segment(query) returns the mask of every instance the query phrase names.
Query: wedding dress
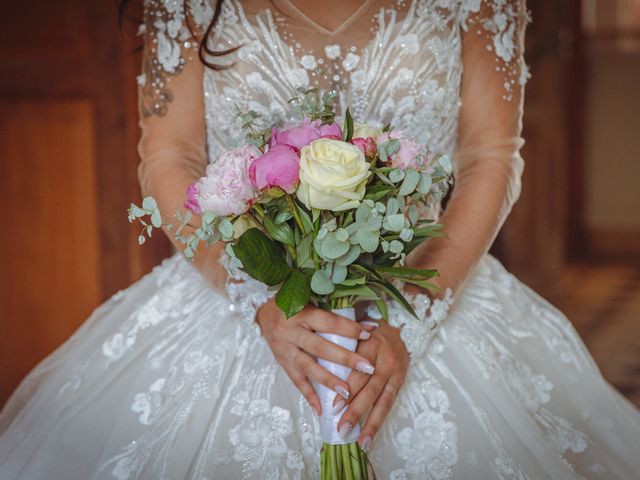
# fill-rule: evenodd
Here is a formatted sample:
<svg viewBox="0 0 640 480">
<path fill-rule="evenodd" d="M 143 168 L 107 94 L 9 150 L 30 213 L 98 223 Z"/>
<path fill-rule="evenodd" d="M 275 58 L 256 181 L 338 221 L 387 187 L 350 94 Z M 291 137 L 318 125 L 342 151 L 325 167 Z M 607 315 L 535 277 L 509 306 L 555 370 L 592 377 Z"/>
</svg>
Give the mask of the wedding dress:
<svg viewBox="0 0 640 480">
<path fill-rule="evenodd" d="M 449 153 L 456 166 L 455 189 L 441 218 L 449 237 L 431 241 L 423 264 L 441 269 L 441 284 L 454 294 L 431 302 L 424 297 L 414 299 L 421 317 L 418 322 L 393 306 L 391 322 L 400 328 L 412 358 L 408 377 L 385 424 L 371 447 L 370 458 L 380 479 L 634 479 L 640 475 L 640 413 L 604 380 L 567 318 L 510 274 L 486 251 L 518 195 L 523 162 L 519 154 L 523 90 L 528 74 L 522 59 L 523 31 L 529 18 L 522 0 L 367 0 L 337 27 L 321 26 L 289 0 L 226 0 L 207 46 L 216 50 L 241 47 L 231 54 L 209 60 L 232 68 L 216 71 L 201 65 L 195 39 L 211 20 L 215 5 L 207 0 L 189 0 L 186 13 L 181 0 L 145 0 L 145 65 L 140 76 L 142 141 L 140 174 L 143 191 L 154 194 L 165 212 L 181 207 L 186 187 L 223 151 L 243 140 L 236 111 L 256 110 L 267 122 L 296 119 L 289 100 L 300 85 L 340 91 L 340 113 L 348 105 L 356 120 L 382 126 L 389 122 L 436 153 Z M 0 416 L 0 480 L 172 479 L 318 479 L 320 440 L 316 416 L 274 359 L 254 320 L 255 309 L 268 298 L 267 290 L 255 282 L 231 283 L 224 289 L 216 273 L 218 251 L 200 252 L 191 265 L 178 253 L 141 280 L 105 302 L 69 340 L 34 369 L 15 392 Z"/>
</svg>

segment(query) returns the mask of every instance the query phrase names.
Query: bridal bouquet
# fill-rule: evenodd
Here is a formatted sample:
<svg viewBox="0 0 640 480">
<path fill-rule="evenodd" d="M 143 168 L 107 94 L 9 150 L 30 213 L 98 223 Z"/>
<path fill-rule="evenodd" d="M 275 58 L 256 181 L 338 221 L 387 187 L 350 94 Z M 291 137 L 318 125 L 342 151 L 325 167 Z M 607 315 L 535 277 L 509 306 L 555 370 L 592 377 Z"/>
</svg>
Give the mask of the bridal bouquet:
<svg viewBox="0 0 640 480">
<path fill-rule="evenodd" d="M 393 299 L 415 316 L 414 310 L 394 283 L 396 279 L 431 289 L 429 281 L 438 271 L 404 267 L 404 257 L 427 238 L 442 235 L 441 226 L 421 214 L 439 202 L 448 189 L 452 168 L 447 156 L 432 156 L 421 146 L 389 126 L 379 129 L 369 125 L 354 123 L 348 109 L 342 127 L 336 123 L 334 114 L 335 94 L 320 95 L 317 91 L 300 89 L 293 100 L 301 114 L 301 123 L 280 128 L 259 128 L 258 115 L 253 112 L 239 114 L 248 142 L 223 154 L 207 168 L 205 176 L 189 187 L 185 206 L 188 211 L 166 221 L 152 197 L 145 197 L 141 207 L 131 204 L 128 220 L 142 222 L 141 244 L 157 227 L 173 230 L 187 257 L 193 257 L 199 244 L 211 245 L 219 241 L 226 242 L 227 266 L 231 273 L 240 269 L 253 278 L 274 288 L 276 303 L 288 319 L 310 303 L 355 320 L 354 307 L 360 301 L 374 302 L 383 318 L 388 318 L 386 299 Z M 320 424 L 324 444 L 321 453 L 321 479 L 367 479 L 369 475 L 366 456 L 356 443 L 359 433 L 358 425 L 344 438 L 338 435 L 336 427 L 342 412 L 331 413 L 336 392 L 316 383 L 315 387 L 323 407 Z M 350 374 L 349 368 L 319 359 L 321 365 L 344 379 Z M 322 334 L 327 339 L 355 352 L 357 340 Z M 201 222 L 189 236 L 182 233 L 192 218 L 191 212 L 200 216 Z"/>
</svg>

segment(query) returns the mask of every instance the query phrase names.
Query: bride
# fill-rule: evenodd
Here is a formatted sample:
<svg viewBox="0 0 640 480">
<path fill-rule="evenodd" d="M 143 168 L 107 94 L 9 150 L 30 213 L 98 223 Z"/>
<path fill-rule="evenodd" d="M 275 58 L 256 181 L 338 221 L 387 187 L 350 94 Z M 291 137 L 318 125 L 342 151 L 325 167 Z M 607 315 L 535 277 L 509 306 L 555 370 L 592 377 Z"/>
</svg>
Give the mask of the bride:
<svg viewBox="0 0 640 480">
<path fill-rule="evenodd" d="M 346 408 L 338 427 L 344 435 L 362 418 L 360 441 L 381 479 L 633 479 L 640 470 L 640 414 L 606 383 L 567 318 L 511 275 L 487 251 L 519 193 L 523 162 L 519 154 L 524 82 L 529 77 L 522 56 L 527 13 L 523 0 L 185 0 L 145 0 L 145 52 L 140 84 L 140 179 L 143 192 L 154 195 L 165 212 L 181 208 L 188 185 L 203 174 L 206 165 L 241 140 L 236 111 L 256 110 L 268 122 L 286 122 L 295 118 L 288 101 L 297 86 L 336 90 L 355 117 L 378 127 L 390 122 L 437 153 L 449 153 L 456 166 L 454 192 L 441 217 L 449 237 L 431 240 L 409 259 L 414 266 L 439 269 L 443 295 L 430 299 L 424 292 L 408 291 L 422 317 L 418 322 L 397 310 L 388 323 L 356 323 L 311 307 L 286 322 L 262 285 L 228 280 L 219 260 L 220 247 L 200 252 L 192 265 L 177 253 L 138 282 L 110 299 L 63 345 L 28 374 L 0 415 L 0 478 L 4 480 L 173 479 L 283 479 L 318 478 L 318 401 L 310 382 L 321 382 L 341 394 L 336 409 Z M 363 339 L 352 355 L 323 341 L 314 332 L 332 332 Z M 327 358 L 355 369 L 345 383 L 315 364 L 315 357 Z"/>
</svg>

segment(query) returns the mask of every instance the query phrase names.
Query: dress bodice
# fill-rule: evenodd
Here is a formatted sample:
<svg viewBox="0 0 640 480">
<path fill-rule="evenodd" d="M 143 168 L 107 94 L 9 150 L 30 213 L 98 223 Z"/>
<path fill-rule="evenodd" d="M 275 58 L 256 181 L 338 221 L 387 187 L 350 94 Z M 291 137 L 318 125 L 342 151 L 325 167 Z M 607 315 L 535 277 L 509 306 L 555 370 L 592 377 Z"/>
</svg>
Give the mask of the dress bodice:
<svg viewBox="0 0 640 480">
<path fill-rule="evenodd" d="M 232 1 L 226 3 L 214 46 L 220 49 L 243 45 L 229 62 L 236 62 L 231 69 L 220 71 L 206 71 L 205 79 L 207 131 L 210 148 L 227 147 L 238 139 L 237 110 L 254 110 L 269 122 L 284 122 L 294 120 L 297 115 L 289 102 L 297 87 L 311 86 L 326 91 L 333 89 L 339 93 L 339 115 L 348 106 L 356 120 L 381 126 L 390 123 L 438 153 L 451 153 L 455 141 L 459 104 L 459 89 L 462 66 L 460 61 L 459 8 L 452 1 L 452 8 L 440 8 L 437 1 L 387 2 L 369 1 L 334 33 L 325 31 L 295 9 L 290 2 L 275 2 L 271 8 L 260 8 L 257 2 Z"/>
<path fill-rule="evenodd" d="M 455 188 L 439 221 L 446 225 L 448 237 L 431 241 L 418 260 L 423 265 L 442 265 L 441 284 L 455 289 L 461 286 L 479 259 L 487 251 L 520 192 L 523 161 L 520 155 L 523 85 L 528 75 L 523 59 L 523 37 L 528 18 L 524 0 L 363 0 L 352 13 L 336 7 L 334 27 L 323 26 L 302 9 L 312 8 L 314 3 L 291 0 L 145 0 L 145 65 L 140 77 L 142 126 L 140 179 L 144 192 L 163 196 L 159 203 L 172 212 L 182 204 L 187 186 L 203 174 L 205 166 L 230 148 L 245 141 L 238 112 L 256 111 L 265 126 L 299 119 L 295 103 L 290 103 L 298 88 L 316 87 L 320 92 L 336 91 L 339 101 L 337 112 L 341 117 L 348 106 L 355 120 L 381 126 L 391 123 L 400 132 L 424 145 L 432 154 L 450 154 L 455 170 Z M 203 68 L 197 57 L 203 51 L 234 51 L 223 56 L 205 56 L 204 60 L 223 68 Z M 220 13 L 212 29 L 208 29 L 217 8 Z"/>
<path fill-rule="evenodd" d="M 310 18 L 290 0 L 228 0 L 223 3 L 220 18 L 207 43 L 217 51 L 240 46 L 236 53 L 213 60 L 231 67 L 225 70 L 205 70 L 204 83 L 207 138 L 210 157 L 240 142 L 243 137 L 237 116 L 238 111 L 257 111 L 266 124 L 295 120 L 297 115 L 290 101 L 297 87 L 317 87 L 323 91 L 336 90 L 339 94 L 339 115 L 348 106 L 356 120 L 381 126 L 390 123 L 434 152 L 452 154 L 456 140 L 462 70 L 461 51 L 461 32 L 476 27 L 487 39 L 487 48 L 495 52 L 497 76 L 502 74 L 507 101 L 514 86 L 525 75 L 515 61 L 517 12 L 511 1 L 495 0 L 483 6 L 482 0 L 367 0 L 334 30 L 327 29 Z M 154 24 L 163 35 L 158 35 L 158 56 L 165 72 L 179 69 L 182 61 L 180 39 L 187 36 L 181 1 L 164 0 L 164 10 L 169 13 Z M 191 0 L 191 11 L 195 25 L 207 25 L 213 11 L 209 0 Z M 486 7 L 481 25 L 475 25 L 472 17 Z"/>
</svg>

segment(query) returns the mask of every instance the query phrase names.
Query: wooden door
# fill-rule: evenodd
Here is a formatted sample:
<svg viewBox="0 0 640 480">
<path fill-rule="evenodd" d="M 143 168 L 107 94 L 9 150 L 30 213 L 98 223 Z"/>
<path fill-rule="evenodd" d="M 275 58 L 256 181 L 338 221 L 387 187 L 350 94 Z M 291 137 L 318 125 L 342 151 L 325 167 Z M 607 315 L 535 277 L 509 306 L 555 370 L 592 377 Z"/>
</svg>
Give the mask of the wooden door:
<svg viewBox="0 0 640 480">
<path fill-rule="evenodd" d="M 581 85 L 576 66 L 579 59 L 576 55 L 575 42 L 577 38 L 574 34 L 579 27 L 580 11 L 580 0 L 529 0 L 527 4 L 534 19 L 527 32 L 526 57 L 532 76 L 526 87 L 523 133 L 526 143 L 521 152 L 526 163 L 522 183 L 522 193 L 498 239 L 496 252 L 514 274 L 548 298 L 555 299 L 560 293 L 561 273 L 567 257 L 567 224 L 570 220 L 569 203 L 578 208 L 572 199 L 569 177 L 574 159 L 580 155 L 575 116 L 580 114 L 577 92 Z"/>
<path fill-rule="evenodd" d="M 135 144 L 138 136 L 135 83 L 139 59 L 118 29 L 115 2 L 76 0 L 23 0 L 3 3 L 0 21 L 0 193 L 3 233 L 0 237 L 0 405 L 5 400 L 20 380 L 34 365 L 68 337 L 102 301 L 146 272 L 168 251 L 166 243 L 156 241 L 142 249 L 135 242 L 136 233 L 125 218 L 128 203 L 138 198 Z"/>
</svg>

